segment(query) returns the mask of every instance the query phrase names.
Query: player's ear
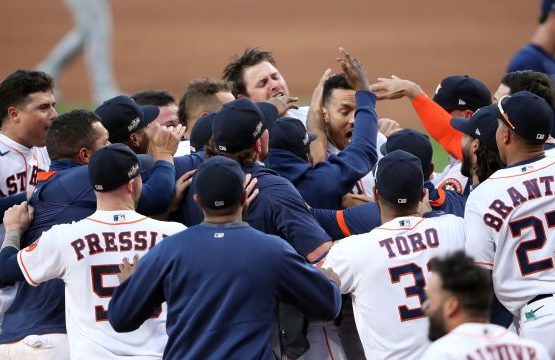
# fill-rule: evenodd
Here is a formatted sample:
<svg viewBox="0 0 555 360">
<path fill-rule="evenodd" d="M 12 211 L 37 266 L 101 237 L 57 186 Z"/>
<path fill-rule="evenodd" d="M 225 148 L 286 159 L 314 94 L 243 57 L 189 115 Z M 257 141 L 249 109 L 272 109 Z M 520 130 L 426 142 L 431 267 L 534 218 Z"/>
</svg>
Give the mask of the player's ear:
<svg viewBox="0 0 555 360">
<path fill-rule="evenodd" d="M 88 164 L 91 156 L 92 156 L 92 152 L 88 149 L 84 147 L 80 148 L 76 156 L 76 161 L 80 163 L 81 164 Z"/>
<path fill-rule="evenodd" d="M 260 137 L 254 142 L 253 148 L 256 152 L 257 154 L 261 152 L 262 150 L 262 141 Z"/>
<path fill-rule="evenodd" d="M 375 185 L 373 189 L 373 193 L 374 201 L 377 202 L 378 202 L 379 198 L 379 194 L 377 189 Z"/>
<path fill-rule="evenodd" d="M 193 196 L 193 200 L 198 207 L 201 208 L 200 202 L 197 195 L 198 194 L 194 194 Z"/>
<path fill-rule="evenodd" d="M 133 179 L 129 180 L 129 183 L 128 181 L 126 188 L 127 186 L 127 190 L 131 193 L 135 192 L 134 191 L 134 184 L 136 180 L 135 179 L 134 177 Z"/>
<path fill-rule="evenodd" d="M 443 305 L 444 307 L 444 313 L 447 318 L 451 318 L 455 316 L 459 311 L 461 307 L 461 306 L 460 302 L 458 298 L 454 296 L 449 296 L 446 300 Z"/>
<path fill-rule="evenodd" d="M 8 106 L 7 114 L 9 119 L 13 119 L 14 121 L 19 122 L 19 118 L 18 117 L 19 113 L 19 109 L 17 107 L 11 106 L 9 108 Z"/>
<path fill-rule="evenodd" d="M 464 118 L 468 119 L 469 118 L 474 114 L 474 111 L 470 110 L 464 110 L 463 114 Z"/>
<path fill-rule="evenodd" d="M 325 123 L 329 123 L 329 113 L 325 106 L 321 106 L 321 111 L 323 115 L 323 119 Z"/>
</svg>

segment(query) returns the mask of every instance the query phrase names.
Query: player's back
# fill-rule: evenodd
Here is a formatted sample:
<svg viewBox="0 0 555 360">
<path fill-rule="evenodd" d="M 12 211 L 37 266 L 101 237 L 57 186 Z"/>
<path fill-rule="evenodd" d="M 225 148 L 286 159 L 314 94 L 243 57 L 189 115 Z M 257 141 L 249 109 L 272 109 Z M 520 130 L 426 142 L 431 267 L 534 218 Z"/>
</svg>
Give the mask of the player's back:
<svg viewBox="0 0 555 360">
<path fill-rule="evenodd" d="M 342 284 L 342 292 L 351 292 L 357 328 L 368 359 L 418 359 L 429 344 L 427 339 L 428 321 L 422 308 L 425 297 L 424 288 L 429 277 L 428 264 L 432 258 L 462 248 L 464 244 L 464 231 L 462 219 L 451 214 L 433 218 L 401 217 L 388 222 L 366 234 L 354 236 L 341 241 L 335 246 L 344 248 L 352 276 L 352 284 Z"/>
<path fill-rule="evenodd" d="M 158 221 L 143 216 L 133 211 L 98 211 L 89 217 L 77 223 L 54 227 L 57 237 L 63 239 L 59 248 L 61 260 L 64 265 L 62 278 L 66 284 L 66 318 L 71 358 L 104 359 L 122 359 L 131 356 L 135 359 L 157 359 L 161 358 L 167 339 L 165 329 L 166 309 L 153 309 L 153 319 L 144 323 L 138 330 L 124 334 L 116 333 L 109 324 L 107 316 L 108 305 L 114 289 L 119 283 L 117 276 L 119 270 L 118 266 L 124 257 L 131 259 L 136 254 L 142 257 L 151 248 L 168 236 L 184 229 L 183 225 L 175 223 Z"/>
<path fill-rule="evenodd" d="M 555 273 L 553 259 L 555 251 L 555 208 L 553 195 L 555 190 L 554 176 L 555 170 L 555 158 L 546 157 L 539 160 L 518 165 L 499 170 L 472 192 L 467 203 L 465 214 L 468 241 L 466 250 L 479 263 L 493 270 L 493 277 L 496 294 L 501 302 L 514 313 L 537 295 L 555 293 Z"/>
<path fill-rule="evenodd" d="M 471 323 L 465 323 L 455 328 L 448 334 L 434 342 L 428 349 L 421 360 L 433 360 L 437 359 L 450 360 L 464 360 L 471 359 L 494 360 L 500 359 L 515 360 L 549 360 L 550 358 L 544 346 L 534 341 L 520 338 L 519 336 L 503 327 L 493 324 Z"/>
</svg>

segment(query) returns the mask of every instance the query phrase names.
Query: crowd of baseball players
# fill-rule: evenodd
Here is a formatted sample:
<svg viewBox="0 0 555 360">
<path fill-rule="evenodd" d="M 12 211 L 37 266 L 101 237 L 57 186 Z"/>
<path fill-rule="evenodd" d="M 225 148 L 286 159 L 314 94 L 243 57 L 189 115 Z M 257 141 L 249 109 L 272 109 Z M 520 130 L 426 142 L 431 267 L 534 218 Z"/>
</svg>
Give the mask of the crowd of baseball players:
<svg viewBox="0 0 555 360">
<path fill-rule="evenodd" d="M 41 71 L 17 70 L 0 82 L 0 239 L 0 359 L 460 359 L 464 360 L 555 359 L 555 165 L 554 86 L 548 73 L 532 70 L 507 71 L 493 93 L 477 78 L 457 74 L 440 79 L 435 93 L 427 94 L 416 82 L 394 76 L 378 77 L 342 47 L 316 84 L 309 105 L 303 107 L 291 93 L 271 51 L 250 47 L 230 59 L 221 79 L 201 78 L 191 82 L 178 100 L 163 89 L 107 98 L 93 111 L 81 109 L 58 115 L 52 77 Z M 403 126 L 403 120 L 377 116 L 376 102 L 409 100 L 426 133 Z M 434 168 L 432 138 L 450 155 L 446 168 Z M 555 24 L 555 11 L 544 9 L 542 23 Z M 527 68 L 524 54 L 517 59 Z"/>
</svg>

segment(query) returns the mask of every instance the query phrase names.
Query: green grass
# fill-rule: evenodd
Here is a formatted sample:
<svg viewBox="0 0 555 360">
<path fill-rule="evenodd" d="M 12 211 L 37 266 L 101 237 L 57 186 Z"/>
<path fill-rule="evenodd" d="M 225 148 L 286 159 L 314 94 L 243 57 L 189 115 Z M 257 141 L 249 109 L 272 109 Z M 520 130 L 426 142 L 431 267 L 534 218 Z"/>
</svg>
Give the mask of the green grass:
<svg viewBox="0 0 555 360">
<path fill-rule="evenodd" d="M 67 103 L 61 102 L 56 105 L 56 109 L 59 115 L 63 114 L 75 109 L 79 109 L 94 110 L 95 106 L 91 104 L 81 103 Z"/>
<path fill-rule="evenodd" d="M 446 151 L 441 147 L 442 146 L 430 137 L 432 143 L 433 151 L 433 162 L 436 170 L 434 171 L 439 172 L 441 172 L 448 163 L 448 155 Z"/>
</svg>

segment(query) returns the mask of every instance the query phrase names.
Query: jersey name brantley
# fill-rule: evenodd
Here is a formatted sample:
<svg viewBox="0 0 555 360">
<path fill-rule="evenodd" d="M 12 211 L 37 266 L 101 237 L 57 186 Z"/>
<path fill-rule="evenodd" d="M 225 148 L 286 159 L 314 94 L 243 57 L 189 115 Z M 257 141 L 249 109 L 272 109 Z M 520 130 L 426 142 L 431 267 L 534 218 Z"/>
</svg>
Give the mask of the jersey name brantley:
<svg viewBox="0 0 555 360">
<path fill-rule="evenodd" d="M 554 176 L 543 176 L 519 182 L 519 184 L 508 188 L 502 193 L 507 194 L 502 199 L 494 199 L 490 204 L 487 212 L 483 215 L 483 220 L 486 225 L 498 232 L 499 232 L 505 220 L 514 209 L 525 203 L 548 196 L 553 196 L 553 188 Z"/>
</svg>

